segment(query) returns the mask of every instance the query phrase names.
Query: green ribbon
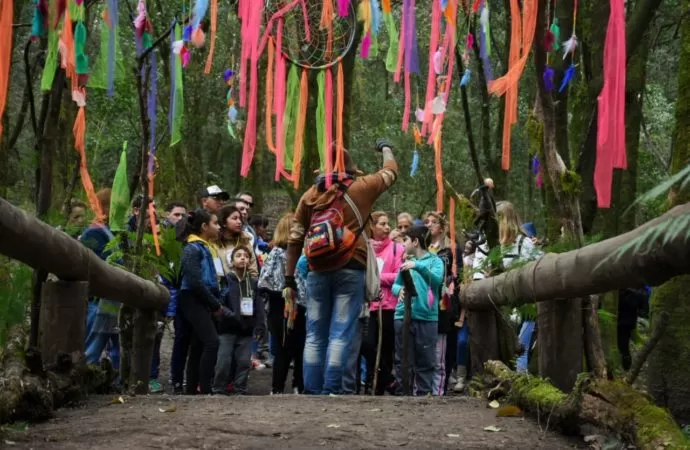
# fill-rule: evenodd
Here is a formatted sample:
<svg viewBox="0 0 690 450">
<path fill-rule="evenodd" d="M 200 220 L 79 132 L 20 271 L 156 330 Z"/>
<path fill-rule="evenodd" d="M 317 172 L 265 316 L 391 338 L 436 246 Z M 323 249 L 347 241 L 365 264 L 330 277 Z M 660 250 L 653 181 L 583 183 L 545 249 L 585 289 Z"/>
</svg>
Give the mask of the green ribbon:
<svg viewBox="0 0 690 450">
<path fill-rule="evenodd" d="M 124 231 L 126 230 L 127 217 L 129 209 L 130 195 L 127 173 L 127 142 L 125 140 L 118 165 L 113 182 L 112 187 L 111 199 L 109 215 L 109 224 L 110 228 L 113 232 Z"/>
<path fill-rule="evenodd" d="M 321 172 L 325 172 L 325 141 L 324 143 L 325 135 L 325 106 L 324 102 L 325 84 L 325 71 L 321 70 L 317 76 L 317 84 L 318 92 L 317 96 L 316 121 L 317 141 L 317 145 L 320 161 L 320 168 Z"/>
</svg>

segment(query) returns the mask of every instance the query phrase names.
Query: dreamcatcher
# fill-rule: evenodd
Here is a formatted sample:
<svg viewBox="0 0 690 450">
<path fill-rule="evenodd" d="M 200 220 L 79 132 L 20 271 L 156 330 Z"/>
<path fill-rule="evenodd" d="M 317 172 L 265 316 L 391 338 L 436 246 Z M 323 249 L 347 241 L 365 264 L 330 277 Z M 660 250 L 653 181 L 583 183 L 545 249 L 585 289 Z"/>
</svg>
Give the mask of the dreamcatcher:
<svg viewBox="0 0 690 450">
<path fill-rule="evenodd" d="M 343 121 L 344 81 L 341 61 L 354 44 L 356 25 L 356 16 L 353 1 L 347 0 L 317 0 L 268 0 L 264 2 L 240 0 L 239 11 L 242 22 L 242 53 L 239 70 L 239 106 L 247 108 L 247 113 L 241 174 L 246 177 L 250 168 L 256 144 L 256 122 L 258 90 L 258 57 L 267 51 L 268 61 L 265 76 L 265 122 L 268 149 L 276 156 L 275 180 L 286 179 L 298 187 L 308 98 L 308 70 L 317 70 L 318 100 L 316 115 L 318 146 L 322 169 L 330 180 L 332 171 L 344 172 Z M 334 141 L 336 145 L 335 161 L 328 150 Z M 337 95 L 333 96 L 334 84 Z"/>
</svg>

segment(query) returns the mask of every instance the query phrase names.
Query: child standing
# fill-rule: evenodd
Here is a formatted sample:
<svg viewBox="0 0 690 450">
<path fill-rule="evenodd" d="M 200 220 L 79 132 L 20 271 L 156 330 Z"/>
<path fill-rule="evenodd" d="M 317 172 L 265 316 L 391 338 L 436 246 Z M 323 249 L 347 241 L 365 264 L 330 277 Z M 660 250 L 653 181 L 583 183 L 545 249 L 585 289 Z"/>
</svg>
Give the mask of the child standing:
<svg viewBox="0 0 690 450">
<path fill-rule="evenodd" d="M 247 390 L 247 381 L 251 363 L 251 346 L 253 337 L 261 338 L 265 333 L 265 317 L 264 306 L 257 293 L 257 280 L 249 272 L 252 252 L 250 248 L 245 246 L 238 246 L 233 249 L 231 256 L 232 268 L 227 277 L 227 290 L 221 301 L 228 311 L 218 320 L 219 343 L 220 342 L 213 386 L 213 394 L 227 394 L 226 388 L 228 384 L 234 359 L 236 366 L 234 381 L 234 392 L 238 394 L 245 394 Z"/>
<path fill-rule="evenodd" d="M 438 368 L 438 361 L 436 357 L 436 349 L 438 338 L 438 321 L 440 293 L 444 279 L 444 263 L 440 258 L 428 251 L 430 236 L 429 229 L 425 226 L 414 226 L 407 231 L 404 241 L 405 253 L 409 259 L 401 267 L 401 272 L 397 277 L 392 289 L 393 294 L 399 299 L 395 312 L 396 353 L 395 357 L 396 373 L 398 384 L 402 386 L 403 337 L 404 333 L 404 300 L 405 292 L 402 272 L 409 270 L 417 295 L 411 298 L 411 322 L 409 330 L 408 358 L 412 385 L 416 391 L 416 395 L 436 394 L 434 387 L 434 376 Z"/>
</svg>

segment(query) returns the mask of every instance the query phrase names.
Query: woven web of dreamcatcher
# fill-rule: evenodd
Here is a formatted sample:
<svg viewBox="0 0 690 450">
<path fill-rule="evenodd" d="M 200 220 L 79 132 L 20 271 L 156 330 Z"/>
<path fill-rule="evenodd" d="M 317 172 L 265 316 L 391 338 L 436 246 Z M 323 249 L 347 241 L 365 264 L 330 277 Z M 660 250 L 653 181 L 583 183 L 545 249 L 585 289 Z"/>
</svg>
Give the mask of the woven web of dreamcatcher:
<svg viewBox="0 0 690 450">
<path fill-rule="evenodd" d="M 356 12 L 352 1 L 350 5 L 350 12 L 347 17 L 340 17 L 335 12 L 332 24 L 332 42 L 330 52 L 328 50 L 328 30 L 320 27 L 323 4 L 323 0 L 304 0 L 306 8 L 311 40 L 306 39 L 305 21 L 302 7 L 300 3 L 285 14 L 284 20 L 282 50 L 286 58 L 298 66 L 309 69 L 322 69 L 332 66 L 340 61 L 352 47 L 354 41 L 356 29 Z M 274 14 L 290 2 L 283 0 L 266 0 L 266 24 Z"/>
</svg>

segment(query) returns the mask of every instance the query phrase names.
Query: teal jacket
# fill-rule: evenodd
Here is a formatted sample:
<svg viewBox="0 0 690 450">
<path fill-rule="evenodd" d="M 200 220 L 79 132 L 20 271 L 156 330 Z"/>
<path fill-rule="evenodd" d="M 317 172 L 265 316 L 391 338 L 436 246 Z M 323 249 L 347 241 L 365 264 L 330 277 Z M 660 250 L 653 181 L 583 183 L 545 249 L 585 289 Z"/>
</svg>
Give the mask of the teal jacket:
<svg viewBox="0 0 690 450">
<path fill-rule="evenodd" d="M 444 278 L 444 274 L 445 268 L 442 259 L 428 251 L 421 259 L 414 259 L 415 267 L 410 270 L 412 277 L 418 296 L 413 297 L 411 307 L 413 320 L 430 321 L 438 321 L 439 300 Z M 404 286 L 403 281 L 402 274 L 399 273 L 392 288 L 393 293 L 397 298 Z M 401 321 L 404 317 L 404 302 L 399 300 L 395 310 L 394 318 Z"/>
</svg>

